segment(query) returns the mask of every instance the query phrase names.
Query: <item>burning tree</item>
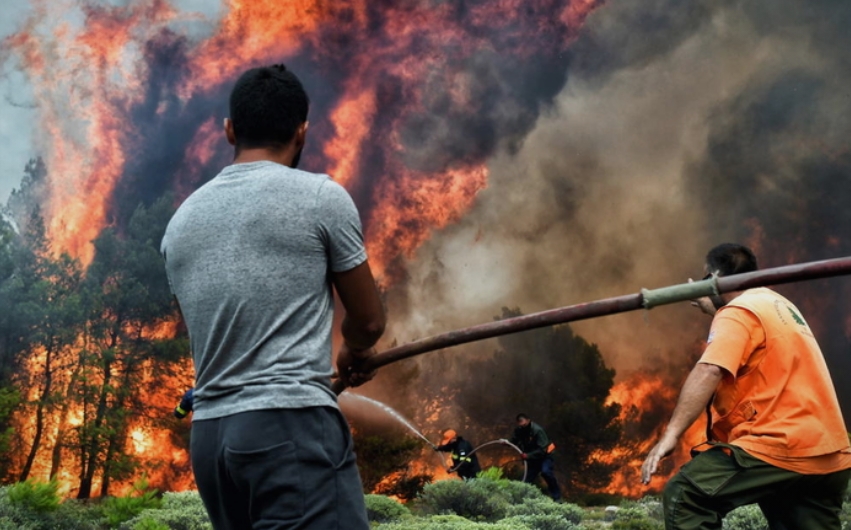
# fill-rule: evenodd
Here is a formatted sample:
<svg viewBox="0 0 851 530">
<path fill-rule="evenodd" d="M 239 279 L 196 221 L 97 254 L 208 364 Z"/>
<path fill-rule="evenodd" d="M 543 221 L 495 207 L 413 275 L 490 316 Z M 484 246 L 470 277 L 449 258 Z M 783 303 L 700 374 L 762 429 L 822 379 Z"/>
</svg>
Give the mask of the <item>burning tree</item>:
<svg viewBox="0 0 851 530">
<path fill-rule="evenodd" d="M 16 310 L 4 312 L 0 326 L 4 395 L 20 395 L 21 400 L 3 400 L 14 406 L 12 442 L 25 456 L 22 461 L 9 463 L 17 481 L 30 477 L 41 454 L 40 476 L 50 477 L 76 469 L 79 482 L 77 497 L 88 498 L 96 481 L 100 481 L 100 495 L 107 495 L 113 480 L 130 480 L 140 464 L 137 454 L 127 446 L 136 440 L 141 425 L 168 414 L 170 405 L 159 408 L 149 399 L 164 378 L 175 377 L 188 353 L 185 339 L 175 339 L 175 313 L 157 246 L 173 210 L 173 199 L 167 195 L 147 208 L 139 206 L 122 233 L 107 227 L 95 241 L 94 259 L 86 269 L 67 255 L 54 256 L 38 208 L 32 208 L 40 174 L 31 163 L 23 186 L 14 196 L 6 212 L 29 215 L 26 219 L 11 216 L 21 230 L 17 234 L 8 220 L 2 226 L 0 297 Z"/>
<path fill-rule="evenodd" d="M 156 327 L 175 317 L 158 247 L 172 211 L 170 196 L 154 204 L 150 210 L 139 207 L 130 222 L 127 233 L 122 239 L 113 229 L 106 229 L 95 242 L 95 254 L 86 276 L 89 314 L 85 337 L 87 355 L 81 358 L 81 378 L 75 396 L 82 409 L 85 420 L 77 430 L 76 450 L 81 461 L 79 498 L 89 497 L 95 472 L 102 471 L 101 495 L 107 494 L 111 479 L 129 479 L 135 467 L 132 457 L 126 451 L 132 414 L 147 413 L 147 406 L 140 401 L 140 384 L 157 384 L 145 378 L 145 368 L 152 362 L 157 362 L 154 345 Z"/>
</svg>

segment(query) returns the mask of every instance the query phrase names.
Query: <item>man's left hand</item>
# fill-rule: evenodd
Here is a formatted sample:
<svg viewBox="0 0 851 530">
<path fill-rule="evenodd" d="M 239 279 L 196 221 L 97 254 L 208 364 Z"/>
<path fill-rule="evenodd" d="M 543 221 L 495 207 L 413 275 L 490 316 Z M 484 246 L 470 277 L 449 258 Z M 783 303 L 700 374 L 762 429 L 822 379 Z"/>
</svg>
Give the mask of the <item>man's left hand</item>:
<svg viewBox="0 0 851 530">
<path fill-rule="evenodd" d="M 337 371 L 339 376 L 345 383 L 347 387 L 357 387 L 373 379 L 376 374 L 376 370 L 367 369 L 365 365 L 365 361 L 376 353 L 375 348 L 370 348 L 363 350 L 358 350 L 351 348 L 344 343 L 340 349 L 337 356 Z"/>
<path fill-rule="evenodd" d="M 662 439 L 654 446 L 643 463 L 641 471 L 642 481 L 643 484 L 649 484 L 652 475 L 657 471 L 660 460 L 665 457 L 671 454 L 677 445 L 678 439 L 663 435 Z"/>
</svg>

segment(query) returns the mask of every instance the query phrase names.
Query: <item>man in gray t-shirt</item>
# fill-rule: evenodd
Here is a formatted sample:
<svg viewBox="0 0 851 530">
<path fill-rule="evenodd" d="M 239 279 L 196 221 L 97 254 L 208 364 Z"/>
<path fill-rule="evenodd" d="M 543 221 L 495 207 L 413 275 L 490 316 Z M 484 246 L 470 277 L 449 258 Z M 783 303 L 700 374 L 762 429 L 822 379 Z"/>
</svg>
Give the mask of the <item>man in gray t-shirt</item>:
<svg viewBox="0 0 851 530">
<path fill-rule="evenodd" d="M 348 384 L 355 386 L 373 377 L 361 367 L 384 329 L 385 318 L 366 256 L 358 211 L 346 190 L 326 176 L 295 170 L 307 131 L 307 97 L 298 79 L 281 65 L 249 70 L 237 81 L 230 98 L 230 118 L 225 123 L 226 135 L 236 150 L 235 162 L 185 200 L 169 224 L 162 243 L 168 277 L 188 328 L 196 373 L 191 451 L 196 483 L 216 529 L 275 528 L 368 528 L 360 483 L 351 448 L 351 436 L 331 390 L 331 334 L 334 304 L 332 286 L 336 288 L 346 312 L 341 329 L 343 344 L 337 359 L 337 371 Z"/>
</svg>

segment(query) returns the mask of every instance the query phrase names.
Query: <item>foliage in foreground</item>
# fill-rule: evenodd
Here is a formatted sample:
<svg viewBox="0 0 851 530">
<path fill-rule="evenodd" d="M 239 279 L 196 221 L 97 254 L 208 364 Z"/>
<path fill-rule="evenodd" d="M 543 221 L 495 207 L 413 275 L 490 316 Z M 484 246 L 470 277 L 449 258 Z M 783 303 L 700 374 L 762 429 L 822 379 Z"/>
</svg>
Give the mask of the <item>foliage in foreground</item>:
<svg viewBox="0 0 851 530">
<path fill-rule="evenodd" d="M 121 525 L 120 530 L 159 530 L 163 528 L 171 530 L 212 530 L 212 527 L 200 497 L 197 492 L 189 491 L 177 493 L 167 493 L 163 495 L 161 508 L 144 510 L 135 517 Z"/>
<path fill-rule="evenodd" d="M 416 503 L 422 512 L 429 515 L 454 514 L 475 521 L 495 522 L 506 517 L 512 504 L 521 504 L 528 499 L 537 500 L 544 498 L 540 490 L 532 485 L 510 480 L 485 478 L 489 475 L 482 475 L 478 478 L 467 480 L 445 480 L 426 485 L 421 496 Z"/>
<path fill-rule="evenodd" d="M 414 505 L 415 511 L 432 516 L 416 520 L 417 526 L 411 526 L 413 521 L 404 521 L 409 527 L 427 530 L 490 528 L 508 527 L 518 529 L 541 530 L 574 530 L 584 517 L 584 510 L 577 505 L 556 503 L 547 497 L 535 486 L 502 478 L 500 474 L 487 469 L 476 478 L 469 480 L 445 480 L 428 485 L 420 498 Z M 446 516 L 459 517 L 464 519 L 440 519 Z"/>
<path fill-rule="evenodd" d="M 555 503 L 536 489 L 524 484 L 497 478 L 481 478 L 467 481 L 447 480 L 430 485 L 429 493 L 406 506 L 382 495 L 366 495 L 366 502 L 373 529 L 385 530 L 659 530 L 663 528 L 661 505 L 654 497 L 622 502 L 615 512 L 581 508 L 577 505 Z M 51 483 L 28 482 L 12 486 L 0 486 L 0 530 L 213 530 L 198 492 L 164 493 L 159 508 L 148 508 L 118 525 L 108 523 L 106 507 L 110 501 L 96 502 L 71 499 L 62 502 Z M 767 522 L 757 506 L 749 505 L 733 511 L 724 519 L 723 530 L 768 530 Z M 449 493 L 468 494 L 479 500 L 466 506 L 481 506 L 491 511 L 484 514 L 471 511 L 466 517 L 452 512 L 445 505 Z M 851 530 L 851 503 L 846 499 L 842 513 L 842 530 Z M 483 517 L 496 511 L 504 515 L 488 521 Z M 494 503 L 481 503 L 483 496 L 488 494 Z"/>
<path fill-rule="evenodd" d="M 144 510 L 159 508 L 161 503 L 160 499 L 158 498 L 156 489 L 149 489 L 147 480 L 144 478 L 133 485 L 130 495 L 122 497 L 111 497 L 106 499 L 103 503 L 103 511 L 108 527 L 114 527 L 134 517 Z"/>
<path fill-rule="evenodd" d="M 57 492 L 55 482 L 41 483 L 34 481 L 26 481 L 10 486 L 0 487 L 0 530 L 101 530 L 106 528 L 102 523 L 103 515 L 98 506 L 90 506 L 74 501 L 61 502 Z"/>
<path fill-rule="evenodd" d="M 365 501 L 367 512 L 368 521 L 377 523 L 397 521 L 410 516 L 410 510 L 403 505 L 386 496 L 373 494 L 366 494 Z"/>
</svg>

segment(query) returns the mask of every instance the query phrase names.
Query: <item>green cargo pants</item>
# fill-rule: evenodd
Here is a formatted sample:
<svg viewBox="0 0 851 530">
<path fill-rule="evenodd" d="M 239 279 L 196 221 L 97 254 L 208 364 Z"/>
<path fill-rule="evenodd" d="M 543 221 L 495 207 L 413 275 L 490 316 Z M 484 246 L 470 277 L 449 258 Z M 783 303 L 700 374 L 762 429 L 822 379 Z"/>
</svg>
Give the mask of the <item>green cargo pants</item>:
<svg viewBox="0 0 851 530">
<path fill-rule="evenodd" d="M 719 444 L 699 454 L 684 466 L 666 485 L 663 496 L 666 530 L 721 530 L 723 517 L 732 510 L 740 506 L 757 503 L 766 517 L 772 530 L 841 530 L 839 516 L 851 469 L 824 475 L 805 475 L 781 469 L 761 461 L 735 446 Z"/>
</svg>

